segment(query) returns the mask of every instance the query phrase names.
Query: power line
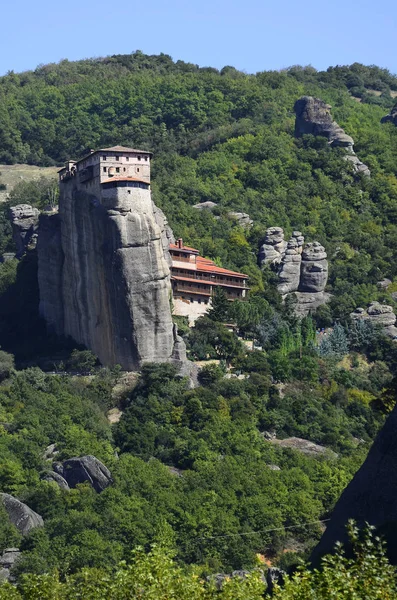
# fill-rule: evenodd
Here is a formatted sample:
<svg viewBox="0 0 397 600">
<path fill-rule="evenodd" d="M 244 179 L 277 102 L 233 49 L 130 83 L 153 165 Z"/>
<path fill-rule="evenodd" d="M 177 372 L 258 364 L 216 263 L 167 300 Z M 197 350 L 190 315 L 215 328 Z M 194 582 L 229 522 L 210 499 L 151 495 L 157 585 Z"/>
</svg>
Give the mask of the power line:
<svg viewBox="0 0 397 600">
<path fill-rule="evenodd" d="M 263 533 L 266 533 L 278 531 L 283 531 L 287 529 L 293 529 L 304 528 L 304 527 L 316 524 L 323 523 L 330 521 L 330 519 L 326 519 L 322 520 L 318 520 L 301 524 L 275 528 L 271 528 L 263 530 L 230 534 L 226 534 L 211 536 L 202 537 L 196 538 L 196 541 L 202 540 L 206 540 L 219 538 L 223 538 L 245 536 L 251 536 Z"/>
</svg>

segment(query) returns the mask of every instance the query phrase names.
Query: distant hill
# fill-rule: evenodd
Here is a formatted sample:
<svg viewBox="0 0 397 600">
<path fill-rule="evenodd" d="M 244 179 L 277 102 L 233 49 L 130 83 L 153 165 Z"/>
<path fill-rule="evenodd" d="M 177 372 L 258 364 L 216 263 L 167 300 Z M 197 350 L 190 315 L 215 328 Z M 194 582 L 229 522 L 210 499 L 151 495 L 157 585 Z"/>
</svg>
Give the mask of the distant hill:
<svg viewBox="0 0 397 600">
<path fill-rule="evenodd" d="M 152 189 L 156 204 L 164 210 L 175 233 L 219 265 L 250 274 L 252 293 L 268 288 L 268 275 L 258 270 L 256 258 L 259 242 L 268 226 L 283 226 L 287 237 L 295 229 L 302 231 L 308 241 L 317 240 L 326 248 L 330 261 L 329 291 L 335 299 L 330 305 L 332 318 L 344 318 L 358 306 L 365 306 L 372 300 L 393 301 L 389 293 L 381 292 L 376 285 L 383 277 L 397 277 L 397 127 L 379 122 L 395 103 L 397 78 L 384 68 L 357 64 L 332 67 L 320 72 L 311 67 L 294 66 L 285 70 L 245 74 L 228 65 L 219 70 L 173 60 L 167 55 L 150 56 L 136 52 L 96 59 L 45 65 L 24 73 L 10 73 L 0 79 L 0 162 L 5 163 L 24 163 L 48 167 L 61 164 L 68 158 L 79 158 L 90 149 L 118 144 L 146 148 L 154 152 Z M 331 149 L 325 139 L 308 136 L 296 140 L 294 136 L 294 103 L 303 95 L 316 96 L 331 105 L 333 117 L 354 141 L 356 154 L 370 169 L 372 178 L 367 180 L 355 175 L 339 149 Z M 230 211 L 247 213 L 253 221 L 253 228 L 243 229 L 227 216 Z M 212 211 L 199 211 L 193 206 L 208 201 L 216 204 Z"/>
<path fill-rule="evenodd" d="M 51 178 L 56 176 L 58 167 L 38 167 L 33 165 L 21 164 L 17 164 L 13 165 L 0 165 L 0 185 L 6 185 L 6 190 L 0 188 L 0 202 L 6 201 L 9 194 L 17 184 L 23 181 L 34 181 L 42 177 Z"/>
</svg>

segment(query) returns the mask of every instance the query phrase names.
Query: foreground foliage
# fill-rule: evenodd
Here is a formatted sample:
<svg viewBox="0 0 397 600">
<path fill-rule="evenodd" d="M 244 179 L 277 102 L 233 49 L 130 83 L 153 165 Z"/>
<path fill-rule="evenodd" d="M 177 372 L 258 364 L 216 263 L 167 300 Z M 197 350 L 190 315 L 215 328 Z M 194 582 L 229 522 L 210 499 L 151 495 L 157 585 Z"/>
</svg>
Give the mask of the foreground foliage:
<svg viewBox="0 0 397 600">
<path fill-rule="evenodd" d="M 125 600 L 129 599 L 176 600 L 262 600 L 267 587 L 263 580 L 263 571 L 255 569 L 245 577 L 225 577 L 220 590 L 216 588 L 212 578 L 203 578 L 198 568 L 182 568 L 174 560 L 167 547 L 155 546 L 146 555 L 141 549 L 135 550 L 132 564 L 121 563 L 114 573 L 96 569 L 83 569 L 75 575 L 60 581 L 58 573 L 37 576 L 25 574 L 17 588 L 7 584 L 0 585 L 0 600 L 77 600 L 81 598 L 93 600 Z M 321 568 L 313 571 L 302 565 L 292 577 L 286 576 L 283 586 L 275 585 L 273 598 L 281 600 L 342 600 L 346 598 L 353 600 L 393 600 L 397 593 L 396 569 L 389 564 L 383 543 L 368 528 L 361 534 L 354 525 L 350 524 L 349 530 L 353 556 L 349 559 L 339 545 L 335 555 L 322 557 Z"/>
</svg>

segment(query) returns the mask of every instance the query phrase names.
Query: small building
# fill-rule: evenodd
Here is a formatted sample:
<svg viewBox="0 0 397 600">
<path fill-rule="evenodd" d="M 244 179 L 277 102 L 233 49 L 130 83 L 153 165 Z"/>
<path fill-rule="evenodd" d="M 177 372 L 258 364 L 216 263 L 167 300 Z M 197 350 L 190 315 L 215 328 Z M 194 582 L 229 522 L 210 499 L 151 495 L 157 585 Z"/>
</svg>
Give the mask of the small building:
<svg viewBox="0 0 397 600">
<path fill-rule="evenodd" d="M 245 299 L 249 289 L 247 285 L 248 277 L 247 275 L 219 267 L 211 260 L 199 256 L 198 250 L 184 245 L 182 239 L 178 239 L 175 244 L 170 244 L 170 252 L 172 260 L 171 275 L 174 309 L 174 315 L 187 316 L 190 324 L 194 324 L 195 320 L 206 313 L 211 305 L 211 300 L 215 287 L 222 287 L 229 301 Z"/>
</svg>

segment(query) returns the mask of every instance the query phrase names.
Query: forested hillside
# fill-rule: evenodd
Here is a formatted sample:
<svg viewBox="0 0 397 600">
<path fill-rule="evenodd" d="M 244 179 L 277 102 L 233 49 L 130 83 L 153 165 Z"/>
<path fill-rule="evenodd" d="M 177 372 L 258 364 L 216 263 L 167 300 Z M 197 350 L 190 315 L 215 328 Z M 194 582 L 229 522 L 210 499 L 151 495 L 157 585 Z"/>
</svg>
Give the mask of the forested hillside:
<svg viewBox="0 0 397 600">
<path fill-rule="evenodd" d="M 121 374 L 95 366 L 95 357 L 73 353 L 69 342 L 48 337 L 38 316 L 34 256 L 0 263 L 0 491 L 18 497 L 44 518 L 45 525 L 24 537 L 0 513 L 0 550 L 17 545 L 24 553 L 14 572 L 20 582 L 24 573 L 45 573 L 57 569 L 61 577 L 87 567 L 112 570 L 139 545 L 148 550 L 153 541 L 173 547 L 180 564 L 197 564 L 200 575 L 253 567 L 258 557 L 286 567 L 312 548 L 338 497 L 364 459 L 375 436 L 395 402 L 397 344 L 369 323 L 351 323 L 349 313 L 377 299 L 397 308 L 392 294 L 397 288 L 397 127 L 379 121 L 394 105 L 397 79 L 384 69 L 356 64 L 320 72 L 308 67 L 248 75 L 228 66 L 220 71 L 137 52 L 131 55 L 42 66 L 34 71 L 0 77 L 0 162 L 50 166 L 83 156 L 89 149 L 120 144 L 154 151 L 152 196 L 166 215 L 176 235 L 221 266 L 242 271 L 250 276 L 250 301 L 226 306 L 221 296 L 214 301 L 214 310 L 190 329 L 178 319 L 191 360 L 206 362 L 195 390 L 169 365 L 147 365 L 135 386 L 126 386 L 122 395 L 114 393 Z M 303 320 L 295 318 L 292 303 L 282 304 L 272 269 L 257 267 L 257 250 L 267 228 L 278 225 L 287 233 L 301 229 L 307 241 L 319 240 L 329 254 L 331 302 Z M 303 95 L 313 95 L 331 104 L 333 117 L 355 141 L 355 152 L 371 169 L 371 178 L 356 175 L 339 148 L 331 148 L 323 137 L 294 138 L 294 102 Z M 56 443 L 56 461 L 93 454 L 110 469 L 114 482 L 99 495 L 87 482 L 67 491 L 45 477 L 54 466 L 44 450 Z M 42 208 L 53 194 L 53 184 L 42 181 L 15 185 L 9 203 L 29 202 Z M 295 436 L 323 446 L 316 454 L 303 453 L 276 443 Z M 0 210 L 0 251 L 13 250 L 6 203 Z M 253 227 L 241 227 L 227 212 L 248 212 Z M 111 424 L 106 415 L 116 405 L 123 413 L 119 422 Z M 209 200 L 217 204 L 212 211 L 194 208 L 195 204 Z M 255 339 L 259 349 L 247 353 L 243 338 Z M 226 321 L 237 323 L 239 337 L 224 326 Z M 392 282 L 385 290 L 376 284 L 387 276 Z M 317 332 L 325 327 L 327 338 Z"/>
</svg>

